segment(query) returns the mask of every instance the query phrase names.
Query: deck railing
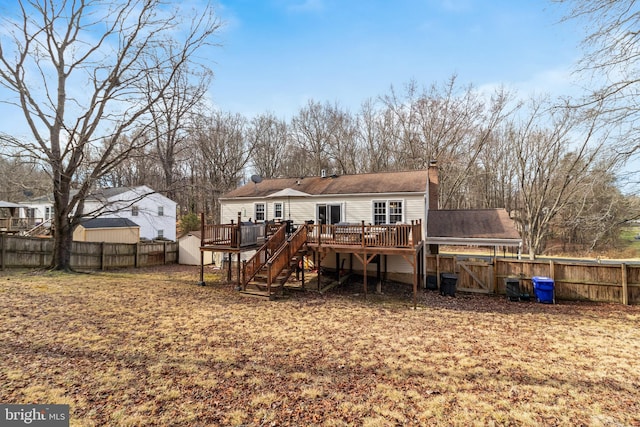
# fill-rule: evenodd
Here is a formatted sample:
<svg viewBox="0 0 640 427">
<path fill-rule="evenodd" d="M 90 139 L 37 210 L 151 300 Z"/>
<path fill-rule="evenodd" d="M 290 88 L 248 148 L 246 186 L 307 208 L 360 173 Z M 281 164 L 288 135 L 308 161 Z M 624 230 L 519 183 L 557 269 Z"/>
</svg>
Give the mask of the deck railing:
<svg viewBox="0 0 640 427">
<path fill-rule="evenodd" d="M 30 229 L 43 222 L 43 218 L 23 218 L 9 217 L 7 218 L 0 218 L 0 230 L 5 231 L 25 231 Z"/>
<path fill-rule="evenodd" d="M 306 224 L 307 231 L 306 233 L 307 243 L 311 244 L 331 246 L 356 246 L 374 248 L 414 248 L 422 239 L 422 221 L 412 221 L 411 224 L 375 225 L 361 223 L 357 224 Z M 225 246 L 236 248 L 257 244 L 268 236 L 274 228 L 270 228 L 264 224 L 245 225 L 231 224 L 224 224 L 220 225 L 203 225 L 202 246 Z M 282 234 L 279 238 L 267 240 L 271 246 L 267 249 L 271 254 L 283 243 L 285 236 L 285 230 L 281 224 L 274 234 Z"/>
<path fill-rule="evenodd" d="M 216 224 L 214 225 L 203 225 L 201 238 L 203 246 L 207 245 L 237 247 L 237 225 L 233 224 Z"/>
<path fill-rule="evenodd" d="M 206 225 L 202 224 L 201 246 L 227 246 L 232 248 L 236 248 L 256 245 L 263 241 L 265 237 L 265 224 L 226 224 Z"/>
<path fill-rule="evenodd" d="M 422 225 L 420 221 L 412 221 L 411 224 L 377 225 L 353 224 L 318 225 L 310 224 L 307 240 L 310 244 L 333 246 L 357 246 L 383 248 L 387 247 L 392 248 L 414 248 L 422 239 Z"/>
<path fill-rule="evenodd" d="M 296 253 L 304 244 L 307 240 L 307 226 L 303 225 L 296 230 L 286 242 L 286 244 L 282 245 L 270 259 L 267 263 L 267 271 L 268 276 L 267 283 L 267 292 L 271 294 L 271 286 L 280 273 L 284 270 Z"/>
</svg>

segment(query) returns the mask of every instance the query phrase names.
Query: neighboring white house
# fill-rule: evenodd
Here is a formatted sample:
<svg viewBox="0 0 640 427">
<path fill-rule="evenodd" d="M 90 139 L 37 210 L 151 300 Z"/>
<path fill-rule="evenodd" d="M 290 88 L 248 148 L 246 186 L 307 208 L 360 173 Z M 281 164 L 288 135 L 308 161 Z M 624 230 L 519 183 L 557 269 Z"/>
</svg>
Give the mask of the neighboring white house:
<svg viewBox="0 0 640 427">
<path fill-rule="evenodd" d="M 96 190 L 85 199 L 84 213 L 92 217 L 96 216 L 102 218 L 122 218 L 131 220 L 140 227 L 140 238 L 149 240 L 158 239 L 176 240 L 176 203 L 163 195 L 146 186 L 139 186 L 135 187 L 122 187 Z M 53 201 L 50 196 L 46 196 L 23 203 L 34 210 L 34 216 L 49 221 L 54 216 Z"/>
</svg>

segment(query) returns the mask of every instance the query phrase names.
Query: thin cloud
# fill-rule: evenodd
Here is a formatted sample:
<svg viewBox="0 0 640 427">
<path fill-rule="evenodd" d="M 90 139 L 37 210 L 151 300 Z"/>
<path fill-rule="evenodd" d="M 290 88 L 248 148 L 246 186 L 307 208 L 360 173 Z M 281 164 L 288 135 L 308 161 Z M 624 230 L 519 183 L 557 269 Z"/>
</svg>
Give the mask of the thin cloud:
<svg viewBox="0 0 640 427">
<path fill-rule="evenodd" d="M 297 1 L 292 3 L 287 6 L 287 11 L 295 13 L 310 13 L 319 12 L 325 9 L 325 5 L 323 0 L 305 0 L 303 1 Z"/>
</svg>

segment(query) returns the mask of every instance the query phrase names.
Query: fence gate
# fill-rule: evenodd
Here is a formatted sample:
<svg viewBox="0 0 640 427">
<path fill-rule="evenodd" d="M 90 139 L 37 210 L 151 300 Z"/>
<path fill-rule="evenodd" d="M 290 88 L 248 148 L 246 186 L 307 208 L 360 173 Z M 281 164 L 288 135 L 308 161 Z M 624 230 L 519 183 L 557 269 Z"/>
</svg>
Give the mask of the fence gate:
<svg viewBox="0 0 640 427">
<path fill-rule="evenodd" d="M 456 261 L 458 274 L 457 289 L 464 292 L 487 293 L 494 293 L 494 271 L 493 264 L 488 261 L 481 259 L 462 259 L 458 258 Z"/>
</svg>

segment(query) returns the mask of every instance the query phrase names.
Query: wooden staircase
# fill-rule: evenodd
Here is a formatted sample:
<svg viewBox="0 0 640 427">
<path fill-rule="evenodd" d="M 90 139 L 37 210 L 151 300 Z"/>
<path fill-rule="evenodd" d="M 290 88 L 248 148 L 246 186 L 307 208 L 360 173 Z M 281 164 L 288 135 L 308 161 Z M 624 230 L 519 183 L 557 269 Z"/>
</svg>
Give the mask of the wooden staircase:
<svg viewBox="0 0 640 427">
<path fill-rule="evenodd" d="M 304 255 L 305 251 L 304 247 L 307 240 L 307 226 L 300 226 L 287 240 L 284 226 L 279 229 L 254 255 L 250 260 L 244 263 L 243 268 L 241 292 L 248 294 L 262 296 L 271 299 L 282 295 L 286 283 L 290 276 L 296 271 L 296 267 Z"/>
</svg>

